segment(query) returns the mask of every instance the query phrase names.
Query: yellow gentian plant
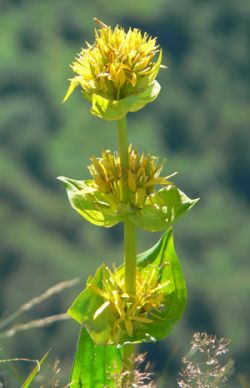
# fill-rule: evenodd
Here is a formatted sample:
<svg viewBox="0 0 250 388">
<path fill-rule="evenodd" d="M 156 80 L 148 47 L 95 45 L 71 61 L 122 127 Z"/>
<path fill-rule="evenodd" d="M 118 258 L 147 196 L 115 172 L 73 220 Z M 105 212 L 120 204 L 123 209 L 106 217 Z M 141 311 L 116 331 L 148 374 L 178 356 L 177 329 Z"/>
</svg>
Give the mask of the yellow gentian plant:
<svg viewBox="0 0 250 388">
<path fill-rule="evenodd" d="M 169 180 L 176 174 L 162 175 L 163 165 L 157 157 L 140 153 L 129 144 L 126 120 L 127 112 L 135 112 L 154 100 L 160 92 L 160 86 L 156 78 L 161 67 L 162 51 L 157 43 L 156 38 L 152 38 L 138 29 L 130 29 L 126 32 L 121 26 L 111 27 L 96 19 L 98 27 L 95 31 L 95 39 L 93 44 L 86 43 L 86 47 L 82 49 L 71 65 L 74 75 L 64 98 L 66 102 L 77 86 L 81 88 L 83 96 L 91 103 L 90 112 L 104 120 L 117 121 L 118 151 L 103 150 L 100 157 L 91 156 L 89 168 L 91 179 L 77 180 L 64 177 L 58 177 L 65 185 L 71 206 L 88 221 L 98 226 L 111 227 L 122 221 L 124 228 L 124 265 L 110 269 L 104 264 L 88 280 L 85 288 L 75 300 L 68 311 L 69 315 L 82 325 L 82 329 L 71 378 L 71 386 L 97 387 L 114 385 L 106 367 L 103 373 L 103 380 L 94 374 L 90 376 L 86 366 L 88 356 L 83 359 L 79 354 L 93 352 L 99 365 L 104 353 L 106 358 L 112 353 L 112 357 L 116 359 L 118 367 L 132 371 L 136 343 L 156 341 L 165 338 L 182 315 L 186 305 L 186 286 L 173 243 L 172 224 L 198 201 L 191 200 Z M 136 239 L 136 228 L 142 228 L 147 231 L 166 230 L 159 242 L 149 250 L 137 256 Z M 118 357 L 122 357 L 121 364 Z M 124 386 L 129 383 L 125 381 Z"/>
</svg>

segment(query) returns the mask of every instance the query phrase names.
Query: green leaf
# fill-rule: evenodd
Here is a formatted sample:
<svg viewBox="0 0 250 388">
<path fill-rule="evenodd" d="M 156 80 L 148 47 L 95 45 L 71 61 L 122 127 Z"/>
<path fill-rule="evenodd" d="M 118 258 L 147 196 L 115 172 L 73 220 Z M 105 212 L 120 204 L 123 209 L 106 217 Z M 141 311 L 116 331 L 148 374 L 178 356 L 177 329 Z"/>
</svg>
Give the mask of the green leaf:
<svg viewBox="0 0 250 388">
<path fill-rule="evenodd" d="M 151 195 L 147 200 L 143 208 L 138 211 L 130 216 L 129 215 L 129 219 L 137 226 L 148 231 L 159 231 L 163 229 L 169 228 L 179 217 L 185 213 L 190 209 L 197 203 L 198 199 L 193 200 L 188 197 L 174 185 L 170 185 L 166 187 Z"/>
<path fill-rule="evenodd" d="M 136 94 L 134 94 L 119 100 L 109 100 L 102 96 L 95 94 L 92 95 L 92 104 L 91 113 L 101 118 L 111 121 L 115 120 L 119 120 L 125 117 L 128 112 L 133 112 L 137 111 L 141 109 L 150 102 L 154 101 L 157 97 L 161 89 L 160 85 L 157 81 L 153 81 L 144 91 Z"/>
<path fill-rule="evenodd" d="M 138 227 L 150 231 L 158 231 L 169 228 L 180 216 L 184 214 L 196 204 L 198 199 L 193 200 L 188 197 L 181 191 L 175 185 L 171 184 L 148 196 L 145 205 L 140 209 L 132 208 L 129 204 L 121 203 L 116 203 L 113 199 L 111 195 L 103 193 L 94 186 L 94 180 L 79 181 L 64 177 L 57 178 L 64 183 L 71 206 L 83 217 L 90 222 L 98 226 L 111 227 L 127 218 Z"/>
<path fill-rule="evenodd" d="M 149 250 L 137 256 L 137 270 L 142 280 L 146 280 L 151 272 L 157 280 L 157 287 L 159 286 L 163 295 L 160 308 L 153 312 L 143 316 L 142 320 L 131 319 L 133 327 L 132 334 L 127 332 L 125 323 L 122 331 L 117 340 L 114 331 L 115 323 L 119 317 L 113 307 L 107 303 L 105 284 L 110 277 L 110 271 L 104 264 L 99 268 L 94 276 L 89 278 L 87 282 L 87 286 L 76 299 L 68 311 L 69 315 L 79 323 L 84 325 L 94 342 L 100 344 L 150 342 L 165 338 L 170 332 L 175 324 L 182 316 L 185 309 L 187 296 L 185 282 L 178 259 L 174 247 L 172 230 L 170 228 L 163 236 L 157 244 Z M 116 272 L 120 278 L 124 278 L 124 264 Z M 121 296 L 125 291 L 121 290 Z"/>
<path fill-rule="evenodd" d="M 138 256 L 137 261 L 138 265 L 138 269 L 142 274 L 150 265 L 153 268 L 157 268 L 161 284 L 169 280 L 170 282 L 164 290 L 165 294 L 164 305 L 165 308 L 162 310 L 160 315 L 163 320 L 151 324 L 148 333 L 152 338 L 150 339 L 160 340 L 166 337 L 171 331 L 174 326 L 181 318 L 185 310 L 187 301 L 187 293 L 185 280 L 182 271 L 177 254 L 175 252 L 172 228 L 170 228 L 162 237 L 156 245 Z"/>
<path fill-rule="evenodd" d="M 100 268 L 98 268 L 94 276 L 95 277 L 89 277 L 86 288 L 77 297 L 68 311 L 69 315 L 80 324 L 84 324 L 85 327 L 89 332 L 93 340 L 98 344 L 110 344 L 114 342 L 110 340 L 111 336 L 111 331 L 115 318 L 112 314 L 108 314 L 106 310 L 98 319 L 94 319 L 94 315 L 96 311 L 103 303 L 103 297 L 95 293 L 91 287 L 102 288 L 104 283 L 109 276 L 109 272 L 107 267 L 103 264 Z"/>
<path fill-rule="evenodd" d="M 25 381 L 22 385 L 21 388 L 26 388 L 30 387 L 30 386 L 34 379 L 40 371 L 40 369 L 43 363 L 47 357 L 50 351 L 50 349 L 39 362 L 37 366 L 33 369 Z"/>
<path fill-rule="evenodd" d="M 113 345 L 96 345 L 91 338 L 83 326 L 80 331 L 80 334 L 74 360 L 70 383 L 70 387 L 75 388 L 102 388 L 104 387 L 115 388 L 115 381 L 114 377 L 121 372 L 122 366 L 122 350 Z"/>
<path fill-rule="evenodd" d="M 64 177 L 58 177 L 58 180 L 62 181 L 66 188 L 69 201 L 73 209 L 74 209 L 82 216 L 88 221 L 98 226 L 111 227 L 115 225 L 122 220 L 122 204 L 119 206 L 113 202 L 110 196 L 102 193 L 98 190 L 93 187 L 93 181 L 91 180 L 80 181 Z"/>
</svg>

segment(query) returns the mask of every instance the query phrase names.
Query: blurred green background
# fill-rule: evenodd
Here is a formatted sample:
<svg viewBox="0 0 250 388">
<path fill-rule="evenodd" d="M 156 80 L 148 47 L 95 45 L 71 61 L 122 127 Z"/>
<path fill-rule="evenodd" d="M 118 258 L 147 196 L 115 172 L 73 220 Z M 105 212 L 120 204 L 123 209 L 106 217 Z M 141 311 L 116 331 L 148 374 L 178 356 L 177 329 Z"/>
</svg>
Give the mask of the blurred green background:
<svg viewBox="0 0 250 388">
<path fill-rule="evenodd" d="M 182 321 L 165 341 L 145 347 L 163 386 L 175 387 L 182 356 L 187 350 L 193 333 L 199 330 L 230 338 L 232 342 L 230 349 L 235 362 L 235 375 L 229 386 L 239 387 L 238 376 L 249 373 L 249 296 L 250 286 L 248 269 L 250 230 L 249 205 L 250 183 L 249 90 L 250 68 L 250 0 L 184 0 L 180 1 L 152 0 L 103 1 L 53 0 L 0 0 L 0 141 L 1 205 L 0 317 L 5 318 L 23 303 L 60 281 L 80 276 L 82 284 L 42 304 L 25 316 L 26 320 L 64 312 L 89 275 L 104 261 L 109 264 L 122 261 L 122 231 L 120 227 L 105 230 L 89 224 L 70 208 L 64 189 L 56 179 L 59 174 L 82 180 L 88 177 L 87 167 L 91 154 L 99 155 L 102 148 L 116 149 L 116 127 L 114 123 L 104 122 L 89 114 L 89 107 L 78 90 L 65 106 L 61 104 L 71 73 L 69 65 L 86 40 L 91 42 L 93 38 L 94 17 L 100 18 L 107 24 L 137 27 L 157 37 L 164 52 L 164 62 L 169 68 L 160 72 L 161 93 L 157 100 L 142 111 L 129 116 L 129 138 L 138 148 L 167 159 L 166 174 L 177 170 L 179 174 L 173 180 L 191 197 L 201 197 L 200 203 L 175 226 L 176 247 L 185 273 L 189 294 L 188 308 Z M 19 357 L 39 358 L 51 347 L 52 357 L 60 359 L 62 369 L 67 373 L 71 365 L 79 328 L 75 322 L 65 321 L 49 327 L 18 334 L 0 342 L 0 358 Z M 10 387 L 19 386 L 9 375 L 21 376 L 29 371 L 27 366 L 5 364 L 0 370 L 0 382 L 11 381 Z M 139 249 L 145 250 L 158 240 L 159 234 L 139 232 Z"/>
</svg>

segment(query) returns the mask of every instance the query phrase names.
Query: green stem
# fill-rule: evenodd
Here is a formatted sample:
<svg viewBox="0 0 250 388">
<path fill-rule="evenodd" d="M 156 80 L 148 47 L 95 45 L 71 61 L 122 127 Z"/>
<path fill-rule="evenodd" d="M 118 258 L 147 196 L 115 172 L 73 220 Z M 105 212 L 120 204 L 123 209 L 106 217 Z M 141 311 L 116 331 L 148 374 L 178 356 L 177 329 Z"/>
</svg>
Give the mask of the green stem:
<svg viewBox="0 0 250 388">
<path fill-rule="evenodd" d="M 128 142 L 127 125 L 127 121 L 125 116 L 124 118 L 118 121 L 118 140 L 119 152 L 121 160 L 122 165 L 124 168 L 128 168 L 129 163 L 128 154 Z"/>
<path fill-rule="evenodd" d="M 128 220 L 124 220 L 124 249 L 125 271 L 125 284 L 126 292 L 131 295 L 135 296 L 136 292 L 136 228 L 134 224 Z"/>
<path fill-rule="evenodd" d="M 127 293 L 133 297 L 135 297 L 136 293 L 136 228 L 134 224 L 128 220 L 124 220 L 124 251 L 125 273 L 125 289 Z M 122 167 L 124 171 L 128 171 L 129 166 L 128 143 L 127 127 L 126 122 L 126 118 L 118 121 L 118 135 L 119 153 Z M 133 344 L 128 344 L 123 346 L 123 360 L 124 368 L 129 371 L 133 373 L 134 365 L 134 359 L 135 348 Z M 129 194 L 127 178 L 127 174 L 125 174 L 125 179 L 123 180 L 122 195 L 123 202 L 128 203 L 129 201 Z M 131 383 L 133 378 L 133 374 L 129 379 Z M 128 381 L 124 383 L 126 384 Z"/>
<path fill-rule="evenodd" d="M 136 292 L 136 228 L 134 224 L 128 220 L 124 220 L 124 250 L 125 272 L 125 288 L 127 293 L 131 295 L 135 296 Z M 127 172 L 129 167 L 128 142 L 127 128 L 126 121 L 126 117 L 118 121 L 118 135 L 119 153 L 122 167 L 124 171 Z M 127 174 L 125 173 L 125 178 L 123 181 L 122 189 L 123 197 L 123 202 L 128 203 L 129 201 L 129 194 L 127 178 Z"/>
</svg>

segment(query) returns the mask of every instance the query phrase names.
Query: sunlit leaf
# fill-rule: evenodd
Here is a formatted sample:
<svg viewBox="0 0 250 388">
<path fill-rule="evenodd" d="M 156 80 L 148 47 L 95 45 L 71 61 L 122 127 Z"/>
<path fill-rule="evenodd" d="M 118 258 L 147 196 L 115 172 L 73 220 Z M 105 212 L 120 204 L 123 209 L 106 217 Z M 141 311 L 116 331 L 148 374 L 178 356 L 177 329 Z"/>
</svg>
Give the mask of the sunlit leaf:
<svg viewBox="0 0 250 388">
<path fill-rule="evenodd" d="M 79 181 L 64 177 L 57 178 L 63 182 L 66 188 L 69 200 L 71 205 L 80 215 L 93 224 L 100 226 L 111 227 L 127 218 L 137 226 L 148 231 L 158 231 L 169 228 L 182 215 L 183 215 L 197 203 L 198 199 L 191 199 L 188 197 L 174 185 L 170 184 L 148 196 L 145 205 L 141 208 L 136 208 L 129 204 L 115 202 L 112 195 L 106 194 L 94 187 L 94 180 Z"/>
<path fill-rule="evenodd" d="M 141 109 L 148 103 L 154 101 L 157 97 L 161 89 L 160 85 L 157 81 L 153 81 L 143 92 L 129 96 L 119 100 L 109 100 L 101 95 L 93 94 L 92 97 L 92 104 L 91 113 L 101 118 L 112 121 L 115 120 L 119 120 L 125 117 L 128 112 L 133 112 L 137 111 Z"/>
<path fill-rule="evenodd" d="M 168 185 L 168 186 L 151 195 L 147 200 L 143 208 L 129 217 L 132 222 L 137 226 L 148 231 L 158 231 L 169 228 L 178 218 L 190 209 L 197 203 L 198 199 L 193 200 L 188 197 L 174 185 Z"/>
<path fill-rule="evenodd" d="M 115 225 L 122 220 L 120 208 L 123 205 L 119 206 L 112 202 L 110 197 L 102 193 L 98 190 L 91 187 L 91 181 L 80 181 L 71 179 L 64 177 L 58 177 L 59 180 L 63 182 L 66 188 L 68 197 L 72 208 L 76 210 L 80 215 L 93 224 L 100 226 L 110 227 Z"/>
<path fill-rule="evenodd" d="M 121 372 L 122 366 L 122 349 L 117 349 L 117 347 L 113 345 L 95 345 L 95 344 L 84 327 L 81 327 L 80 334 L 74 360 L 70 382 L 70 387 L 77 388 L 104 388 L 102 387 L 116 388 L 114 380 L 114 377 Z"/>
</svg>

